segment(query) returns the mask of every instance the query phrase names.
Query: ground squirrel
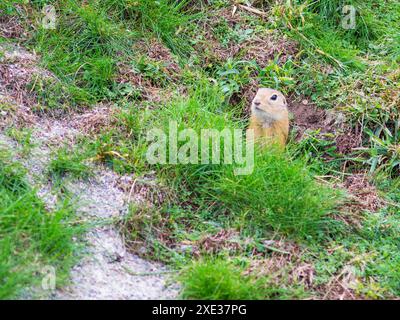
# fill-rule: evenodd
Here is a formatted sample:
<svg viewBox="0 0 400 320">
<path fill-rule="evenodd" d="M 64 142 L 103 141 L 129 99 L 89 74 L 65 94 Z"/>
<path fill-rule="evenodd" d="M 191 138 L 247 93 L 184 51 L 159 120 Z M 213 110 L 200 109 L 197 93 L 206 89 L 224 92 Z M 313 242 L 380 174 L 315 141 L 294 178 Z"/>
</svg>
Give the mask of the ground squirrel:
<svg viewBox="0 0 400 320">
<path fill-rule="evenodd" d="M 254 140 L 262 145 L 260 146 L 265 146 L 270 143 L 277 143 L 281 148 L 285 147 L 289 132 L 289 118 L 286 100 L 282 93 L 276 90 L 265 88 L 260 88 L 252 102 L 251 109 L 251 115 L 249 128 L 254 130 Z"/>
</svg>

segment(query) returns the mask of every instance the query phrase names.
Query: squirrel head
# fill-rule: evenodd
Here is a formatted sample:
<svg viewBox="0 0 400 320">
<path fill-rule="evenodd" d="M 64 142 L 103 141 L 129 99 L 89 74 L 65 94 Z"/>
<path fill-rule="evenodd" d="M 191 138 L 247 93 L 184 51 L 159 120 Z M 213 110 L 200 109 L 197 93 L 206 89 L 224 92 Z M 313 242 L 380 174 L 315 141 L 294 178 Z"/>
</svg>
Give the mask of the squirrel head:
<svg viewBox="0 0 400 320">
<path fill-rule="evenodd" d="M 255 117 L 268 122 L 281 120 L 288 116 L 287 103 L 285 98 L 282 93 L 276 90 L 268 88 L 260 88 L 252 102 L 251 109 L 252 113 Z"/>
</svg>

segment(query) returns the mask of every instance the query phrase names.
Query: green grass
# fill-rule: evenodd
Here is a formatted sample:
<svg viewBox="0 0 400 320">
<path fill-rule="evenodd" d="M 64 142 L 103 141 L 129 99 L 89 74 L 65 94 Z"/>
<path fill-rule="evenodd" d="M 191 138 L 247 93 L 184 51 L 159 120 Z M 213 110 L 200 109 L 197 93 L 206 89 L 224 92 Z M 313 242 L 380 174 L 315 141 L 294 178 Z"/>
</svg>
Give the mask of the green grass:
<svg viewBox="0 0 400 320">
<path fill-rule="evenodd" d="M 66 0 L 57 3 L 56 8 L 60 13 L 57 22 L 57 28 L 53 30 L 39 28 L 33 37 L 32 44 L 43 57 L 42 62 L 45 67 L 56 74 L 62 80 L 62 90 L 68 101 L 78 103 L 90 103 L 103 98 L 109 98 L 113 84 L 113 79 L 117 62 L 116 57 L 118 52 L 128 54 L 135 38 L 135 32 L 129 31 L 126 25 L 118 21 L 113 21 L 99 1 L 92 2 L 84 7 L 80 1 Z"/>
<path fill-rule="evenodd" d="M 301 13 L 309 24 L 301 27 L 298 20 L 291 20 L 292 25 L 299 29 L 289 31 L 289 35 L 296 39 L 305 50 L 300 60 L 290 61 L 283 66 L 271 63 L 266 69 L 260 70 L 251 62 L 231 60 L 217 68 L 212 74 L 218 82 L 218 86 L 205 86 L 196 79 L 194 83 L 198 89 L 189 94 L 189 99 L 178 99 L 161 109 L 142 109 L 128 108 L 124 110 L 121 123 L 123 128 L 122 132 L 131 132 L 131 136 L 122 143 L 124 136 L 117 132 L 101 136 L 102 141 L 106 137 L 109 148 L 128 156 L 124 161 L 119 157 L 108 158 L 107 162 L 123 171 L 134 167 L 144 171 L 153 170 L 159 173 L 159 179 L 179 195 L 177 204 L 169 204 L 146 214 L 135 210 L 131 219 L 143 222 L 128 229 L 128 234 L 135 240 L 141 239 L 151 249 L 147 256 L 172 263 L 190 263 L 191 257 L 171 249 L 158 233 L 168 234 L 172 242 L 195 241 L 205 234 L 214 234 L 219 230 L 232 227 L 240 231 L 242 240 L 249 236 L 262 248 L 262 239 L 268 239 L 278 234 L 297 239 L 307 239 L 305 260 L 315 265 L 318 273 L 317 282 L 322 285 L 327 283 L 349 263 L 354 266 L 360 281 L 354 290 L 361 295 L 376 298 L 398 294 L 395 247 L 397 240 L 389 236 L 378 239 L 368 231 L 373 214 L 365 213 L 365 218 L 361 218 L 362 229 L 344 225 L 335 218 L 335 208 L 341 196 L 330 187 L 316 182 L 311 173 L 337 175 L 346 159 L 336 155 L 331 143 L 320 139 L 319 135 L 312 136 L 298 145 L 294 141 L 289 154 L 269 153 L 257 157 L 255 173 L 242 177 L 233 176 L 231 167 L 205 165 L 147 166 L 143 158 L 146 142 L 141 127 L 161 127 L 167 131 L 169 120 L 177 120 L 179 128 L 190 127 L 196 130 L 209 127 L 220 129 L 227 127 L 244 128 L 244 124 L 239 118 L 241 105 L 231 106 L 228 98 L 234 93 L 241 92 L 255 72 L 262 84 L 278 88 L 288 94 L 293 93 L 309 97 L 319 105 L 326 108 L 334 108 L 338 102 L 349 106 L 354 96 L 351 86 L 362 79 L 366 67 L 362 58 L 367 47 L 367 41 L 381 42 L 381 23 L 374 25 L 368 3 L 363 13 L 367 22 L 352 33 L 345 36 L 332 19 L 328 24 L 323 22 L 323 14 L 331 16 L 331 9 L 315 6 Z M 189 267 L 182 279 L 184 287 L 183 294 L 185 298 L 234 298 L 251 297 L 246 290 L 250 287 L 257 296 L 257 283 L 243 278 L 244 291 L 233 295 L 232 290 L 239 281 L 237 275 L 240 270 L 227 263 L 200 260 Z M 324 253 L 326 249 L 342 245 L 349 254 L 337 254 L 333 258 Z M 320 73 L 327 65 L 331 65 L 333 73 Z M 366 166 L 354 157 L 354 164 L 358 169 Z M 391 121 L 382 119 L 373 123 L 387 123 L 391 128 Z M 371 259 L 365 257 L 366 250 L 373 252 Z M 396 218 L 393 217 L 391 228 L 396 228 Z M 326 163 L 326 154 L 335 158 Z M 382 91 L 393 88 L 393 84 L 388 84 Z M 373 113 L 365 112 L 364 117 L 373 117 Z M 375 88 L 376 84 L 371 84 L 364 88 Z M 285 293 L 280 292 L 277 297 L 286 297 Z M 377 68 L 371 68 L 368 72 L 375 72 Z M 238 255 L 248 254 L 246 250 Z M 226 279 L 222 274 L 230 274 Z"/>
<path fill-rule="evenodd" d="M 276 299 L 313 297 L 320 298 L 347 288 L 357 297 L 379 299 L 399 297 L 399 166 L 399 114 L 398 109 L 399 69 L 400 9 L 398 1 L 390 0 L 384 2 L 353 0 L 282 1 L 265 5 L 258 0 L 252 5 L 267 12 L 268 20 L 238 9 L 234 17 L 226 14 L 232 7 L 220 0 L 195 3 L 191 1 L 109 0 L 84 1 L 53 1 L 59 16 L 56 30 L 46 30 L 36 26 L 27 44 L 41 55 L 42 65 L 54 73 L 58 80 L 34 82 L 28 89 L 36 92 L 40 105 L 65 111 L 100 102 L 115 102 L 116 123 L 103 129 L 99 134 L 81 139 L 75 149 L 62 148 L 55 153 L 48 169 L 50 178 L 57 180 L 66 175 L 81 179 L 91 175 L 87 160 L 99 160 L 120 174 L 135 175 L 136 186 L 147 190 L 146 196 L 153 206 L 131 206 L 129 214 L 119 223 L 129 246 L 147 258 L 159 260 L 181 269 L 182 297 L 189 299 Z M 345 120 L 344 126 L 326 135 L 316 131 L 307 132 L 301 141 L 296 141 L 293 134 L 286 152 L 271 150 L 256 153 L 254 173 L 246 176 L 234 176 L 234 166 L 205 164 L 151 165 L 146 161 L 147 130 L 158 127 L 168 133 L 170 120 L 176 121 L 179 129 L 192 128 L 198 133 L 203 129 L 246 128 L 248 120 L 244 110 L 248 102 L 245 95 L 252 86 L 266 86 L 281 90 L 292 101 L 306 99 L 320 108 L 341 113 Z M 359 172 L 367 174 L 371 183 L 377 187 L 384 204 L 375 212 L 353 207 L 338 184 L 346 177 Z M 243 59 L 249 41 L 268 36 L 270 31 L 278 39 L 292 38 L 299 50 L 283 64 L 278 55 L 260 67 L 256 61 Z M 238 248 L 232 251 L 224 243 L 213 252 L 201 246 L 202 241 L 227 230 L 235 230 Z M 149 57 L 137 47 L 139 40 L 151 41 L 155 38 L 173 53 L 173 61 Z M 338 154 L 335 141 L 338 135 L 354 131 L 361 139 L 361 145 L 346 154 Z M 255 262 L 284 261 L 281 273 L 262 275 L 250 268 Z M 356 29 L 345 30 L 341 27 L 342 5 L 356 6 Z M 292 280 L 299 265 L 313 270 L 313 283 L 305 285 Z M 141 84 L 117 82 L 121 63 L 141 80 Z M 146 101 L 146 90 L 161 89 L 162 102 Z M 180 74 L 171 74 L 167 67 L 170 62 L 179 62 Z M 29 134 L 14 133 L 13 137 L 29 146 Z M 7 1 L 3 6 L 8 14 L 15 15 L 18 11 Z M 32 13 L 36 17 L 45 1 L 35 1 Z M 30 268 L 24 279 L 15 278 L 12 283 L 30 282 Z M 221 58 L 216 55 L 218 50 L 227 50 Z M 19 243 L 12 238 L 4 247 Z M 17 227 L 15 233 L 15 239 L 22 239 Z M 19 203 L 19 198 L 12 198 L 11 203 Z"/>
<path fill-rule="evenodd" d="M 230 212 L 229 216 L 237 220 L 244 230 L 248 227 L 256 232 L 264 233 L 272 228 L 295 237 L 305 237 L 315 235 L 327 226 L 326 222 L 327 214 L 331 214 L 338 199 L 333 191 L 316 183 L 300 160 L 291 161 L 287 155 L 281 154 L 272 148 L 260 156 L 256 155 L 255 160 L 254 172 L 248 175 L 238 176 L 234 175 L 235 166 L 223 165 L 165 165 L 169 169 L 160 168 L 166 175 L 165 179 L 184 192 L 190 192 L 190 198 L 197 199 L 199 203 L 205 203 L 215 215 L 222 214 L 226 211 Z M 161 122 L 154 125 L 167 130 L 167 121 L 176 120 L 179 128 L 192 128 L 198 132 L 204 128 L 214 128 L 220 130 L 227 128 L 242 128 L 241 123 L 235 120 L 233 114 L 229 112 L 221 101 L 221 91 L 218 87 L 210 88 L 203 88 L 199 87 L 188 100 L 175 102 L 166 110 L 160 109 L 156 118 Z M 221 154 L 223 151 L 223 141 L 221 141 Z"/>
<path fill-rule="evenodd" d="M 6 130 L 7 135 L 15 140 L 22 146 L 21 153 L 24 156 L 28 156 L 35 145 L 32 140 L 32 134 L 31 130 L 27 129 L 18 130 L 20 129 L 13 127 L 11 127 Z"/>
<path fill-rule="evenodd" d="M 231 213 L 238 216 L 241 228 L 245 229 L 247 227 L 254 232 L 264 234 L 271 228 L 291 237 L 308 238 L 328 232 L 330 228 L 335 228 L 335 224 L 329 215 L 332 215 L 335 207 L 339 202 L 339 193 L 326 186 L 316 183 L 303 161 L 291 161 L 286 154 L 282 154 L 273 150 L 269 150 L 260 156 L 256 156 L 255 169 L 252 175 L 235 176 L 232 169 L 225 169 L 218 180 L 209 181 L 212 200 L 221 202 Z"/>
<path fill-rule="evenodd" d="M 181 164 L 149 165 L 146 159 L 146 148 L 140 148 L 150 128 L 159 128 L 168 133 L 170 121 L 176 121 L 179 131 L 189 127 L 200 135 L 202 129 L 213 128 L 218 130 L 238 128 L 243 128 L 241 122 L 235 119 L 233 110 L 228 111 L 228 106 L 224 101 L 223 90 L 218 86 L 210 86 L 203 82 L 198 84 L 197 89 L 186 99 L 176 99 L 166 108 L 154 110 L 150 115 L 143 111 L 132 110 L 136 115 L 135 119 L 143 125 L 141 130 L 133 124 L 126 122 L 127 127 L 118 132 L 133 132 L 136 141 L 127 140 L 121 147 L 122 136 L 113 138 L 120 143 L 108 142 L 119 155 L 127 153 L 126 158 L 136 162 L 131 166 L 153 169 L 161 173 L 161 178 L 180 193 L 185 194 L 196 203 L 209 207 L 214 216 L 230 212 L 228 220 L 233 220 L 247 229 L 264 234 L 272 229 L 299 238 L 307 238 L 327 230 L 328 226 L 328 215 L 332 213 L 339 198 L 335 192 L 315 182 L 302 161 L 291 161 L 287 154 L 282 154 L 272 149 L 255 158 L 255 171 L 248 175 L 234 176 L 235 166 L 219 164 L 193 164 L 185 165 Z M 224 149 L 224 140 L 221 138 L 221 154 Z M 121 160 L 119 156 L 113 156 L 118 164 Z M 92 147 L 104 145 L 97 141 Z M 104 135 L 109 138 L 109 132 Z M 103 151 L 97 150 L 98 155 Z M 222 155 L 221 162 L 225 161 Z M 137 164 L 138 159 L 142 164 Z M 168 151 L 170 146 L 166 145 Z"/>
<path fill-rule="evenodd" d="M 42 272 L 43 268 L 50 266 L 56 269 L 56 283 L 59 285 L 66 282 L 69 270 L 77 260 L 78 243 L 72 240 L 81 234 L 82 227 L 74 224 L 73 216 L 74 212 L 67 202 L 59 204 L 55 210 L 49 213 L 44 204 L 37 196 L 34 190 L 27 184 L 24 171 L 20 165 L 11 161 L 4 156 L 3 149 L 0 161 L 0 249 L 0 299 L 16 298 L 25 291 L 40 285 L 44 276 Z"/>
<path fill-rule="evenodd" d="M 124 20 L 133 21 L 134 25 L 137 29 L 141 30 L 142 34 L 150 33 L 161 40 L 176 54 L 183 56 L 187 56 L 191 50 L 186 39 L 176 35 L 178 31 L 195 16 L 185 14 L 185 8 L 189 1 L 185 0 L 181 1 L 164 0 L 158 1 L 144 0 L 138 1 L 124 0 L 122 1 L 110 0 L 103 1 L 104 5 L 109 10 L 115 12 L 116 16 Z"/>
<path fill-rule="evenodd" d="M 179 28 L 193 18 L 183 12 L 186 2 L 175 3 L 165 0 L 155 2 L 150 0 L 132 1 L 97 0 L 87 3 L 77 0 L 64 0 L 53 3 L 57 11 L 57 25 L 55 30 L 44 29 L 40 26 L 33 32 L 33 36 L 29 43 L 42 57 L 43 66 L 53 72 L 61 82 L 47 84 L 44 90 L 40 87 L 35 88 L 40 98 L 39 102 L 45 106 L 53 108 L 61 104 L 77 105 L 88 104 L 102 100 L 115 100 L 124 96 L 123 89 L 115 80 L 118 74 L 118 63 L 131 62 L 135 52 L 133 47 L 136 41 L 144 37 L 148 39 L 157 38 L 168 46 L 174 53 L 183 57 L 189 55 L 190 47 L 185 39 L 177 34 Z M 38 11 L 44 3 L 40 2 L 36 3 Z M 48 90 L 49 84 L 53 89 Z"/>
<path fill-rule="evenodd" d="M 87 157 L 84 153 L 81 153 L 77 150 L 71 150 L 67 147 L 64 147 L 57 150 L 49 164 L 48 173 L 53 179 L 58 180 L 68 175 L 73 178 L 77 179 L 81 179 L 88 178 L 92 173 L 92 169 L 85 161 Z"/>
<path fill-rule="evenodd" d="M 354 230 L 344 236 L 340 236 L 327 242 L 323 247 L 319 245 L 314 246 L 310 246 L 310 255 L 306 259 L 310 259 L 316 267 L 317 273 L 315 281 L 317 285 L 325 283 L 332 275 L 344 269 L 351 270 L 355 281 L 351 286 L 354 291 L 361 296 L 374 299 L 384 299 L 390 297 L 398 296 L 400 292 L 399 283 L 400 276 L 399 267 L 400 256 L 398 252 L 399 239 L 398 235 L 399 225 L 399 219 L 396 217 L 398 208 L 386 208 L 375 214 L 367 214 L 363 221 L 362 227 L 358 230 Z M 326 248 L 337 248 L 332 252 L 328 254 Z"/>
<path fill-rule="evenodd" d="M 273 284 L 269 283 L 267 278 L 262 278 L 258 279 L 253 276 L 244 275 L 244 269 L 241 265 L 236 265 L 231 261 L 220 258 L 213 258 L 194 262 L 183 271 L 181 275 L 181 280 L 184 286 L 182 292 L 182 298 L 187 299 L 216 300 L 250 300 L 273 299 L 289 299 L 305 297 L 304 293 L 300 287 L 292 290 L 288 290 L 282 287 L 280 288 Z"/>
</svg>

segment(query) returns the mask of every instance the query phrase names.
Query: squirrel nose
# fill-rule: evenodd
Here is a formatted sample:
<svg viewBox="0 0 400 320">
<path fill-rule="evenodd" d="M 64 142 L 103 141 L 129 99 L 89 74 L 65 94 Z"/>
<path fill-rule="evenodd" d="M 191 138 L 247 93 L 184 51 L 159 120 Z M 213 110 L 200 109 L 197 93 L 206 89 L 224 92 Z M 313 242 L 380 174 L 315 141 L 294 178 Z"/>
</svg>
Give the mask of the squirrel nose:
<svg viewBox="0 0 400 320">
<path fill-rule="evenodd" d="M 260 101 L 254 101 L 254 103 L 257 107 L 258 106 L 261 104 Z"/>
</svg>

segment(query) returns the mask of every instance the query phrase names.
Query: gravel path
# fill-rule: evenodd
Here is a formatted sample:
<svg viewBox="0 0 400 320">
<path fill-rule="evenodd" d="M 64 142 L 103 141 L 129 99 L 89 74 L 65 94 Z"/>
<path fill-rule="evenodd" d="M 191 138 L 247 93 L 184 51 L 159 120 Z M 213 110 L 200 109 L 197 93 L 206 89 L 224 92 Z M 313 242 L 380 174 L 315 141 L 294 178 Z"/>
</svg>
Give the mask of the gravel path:
<svg viewBox="0 0 400 320">
<path fill-rule="evenodd" d="M 142 259 L 126 250 L 122 236 L 111 222 L 127 212 L 126 193 L 117 187 L 118 175 L 107 169 L 99 167 L 95 170 L 95 176 L 85 181 L 67 182 L 66 187 L 76 196 L 78 213 L 84 219 L 95 222 L 96 226 L 87 233 L 87 253 L 78 265 L 74 267 L 71 273 L 71 283 L 66 287 L 53 293 L 51 298 L 56 299 L 173 299 L 177 297 L 179 288 L 176 284 L 169 285 L 170 274 L 164 266 Z M 28 170 L 31 182 L 38 188 L 38 193 L 50 209 L 56 201 L 56 196 L 52 194 L 52 186 L 44 176 L 45 171 L 50 158 L 51 150 L 60 146 L 64 143 L 73 144 L 77 131 L 68 126 L 68 121 L 63 122 L 51 119 L 40 119 L 34 126 L 32 139 L 36 145 L 27 159 L 19 159 Z M 0 144 L 5 144 L 11 149 L 17 149 L 17 144 L 12 140 L 0 132 Z"/>
<path fill-rule="evenodd" d="M 51 298 L 58 299 L 173 299 L 177 297 L 179 289 L 176 284 L 167 286 L 171 275 L 164 266 L 144 260 L 126 251 L 121 235 L 112 222 L 127 212 L 127 198 L 125 192 L 117 186 L 118 174 L 99 166 L 94 177 L 84 181 L 66 182 L 66 186 L 72 193 L 77 204 L 77 214 L 84 220 L 95 222 L 96 226 L 87 233 L 87 253 L 79 264 L 72 269 L 70 286 L 53 293 Z M 0 114 L 0 144 L 6 145 L 13 152 L 20 148 L 17 143 L 2 132 L 9 125 L 27 124 L 33 131 L 31 140 L 35 145 L 28 157 L 16 157 L 27 169 L 30 183 L 38 189 L 38 194 L 44 201 L 48 209 L 52 209 L 57 202 L 57 195 L 45 173 L 52 151 L 66 144 L 73 145 L 79 132 L 71 118 L 63 117 L 62 121 L 46 117 L 40 117 L 32 113 L 29 106 L 33 99 L 31 92 L 26 89 L 27 84 L 36 76 L 55 78 L 51 73 L 38 67 L 38 58 L 23 48 L 12 44 L 1 44 L 0 49 L 0 103 L 12 104 L 16 108 L 10 112 L 2 110 Z M 83 119 L 94 117 L 89 113 L 76 119 L 80 124 Z"/>
</svg>

